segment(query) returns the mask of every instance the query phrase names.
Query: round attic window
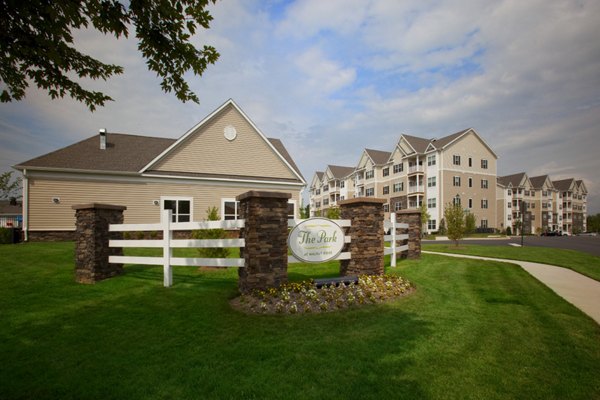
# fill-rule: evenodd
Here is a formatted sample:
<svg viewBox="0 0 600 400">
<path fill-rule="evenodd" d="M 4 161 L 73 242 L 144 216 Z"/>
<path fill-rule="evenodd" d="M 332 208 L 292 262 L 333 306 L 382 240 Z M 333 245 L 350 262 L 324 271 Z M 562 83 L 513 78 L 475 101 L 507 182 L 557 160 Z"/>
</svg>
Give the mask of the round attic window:
<svg viewBox="0 0 600 400">
<path fill-rule="evenodd" d="M 233 126 L 229 125 L 224 128 L 224 135 L 227 140 L 232 141 L 237 137 L 237 132 L 235 128 Z"/>
</svg>

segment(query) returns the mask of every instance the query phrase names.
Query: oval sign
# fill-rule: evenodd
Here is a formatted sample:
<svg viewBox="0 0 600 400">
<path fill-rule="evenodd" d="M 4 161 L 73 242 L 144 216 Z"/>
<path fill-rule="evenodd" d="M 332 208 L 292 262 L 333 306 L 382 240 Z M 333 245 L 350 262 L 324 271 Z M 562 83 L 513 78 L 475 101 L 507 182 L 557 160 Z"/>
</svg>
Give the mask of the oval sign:
<svg viewBox="0 0 600 400">
<path fill-rule="evenodd" d="M 313 263 L 319 263 L 329 261 L 336 258 L 341 252 L 345 241 L 345 237 L 342 228 L 333 221 L 325 218 L 312 218 L 304 221 L 295 226 L 291 231 L 288 237 L 288 244 L 293 256 L 302 262 Z"/>
</svg>

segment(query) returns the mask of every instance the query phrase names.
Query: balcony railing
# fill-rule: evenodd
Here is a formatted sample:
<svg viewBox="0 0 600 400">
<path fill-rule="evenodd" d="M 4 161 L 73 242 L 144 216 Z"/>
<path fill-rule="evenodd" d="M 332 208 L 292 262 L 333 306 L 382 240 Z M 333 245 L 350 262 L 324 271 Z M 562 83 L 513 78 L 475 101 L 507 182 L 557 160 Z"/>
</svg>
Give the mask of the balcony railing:
<svg viewBox="0 0 600 400">
<path fill-rule="evenodd" d="M 416 165 L 408 167 L 408 171 L 410 173 L 424 173 L 424 167 L 421 165 Z"/>
<path fill-rule="evenodd" d="M 422 185 L 415 185 L 413 186 L 409 186 L 408 191 L 409 194 L 414 193 L 420 193 L 424 192 L 424 186 Z"/>
</svg>

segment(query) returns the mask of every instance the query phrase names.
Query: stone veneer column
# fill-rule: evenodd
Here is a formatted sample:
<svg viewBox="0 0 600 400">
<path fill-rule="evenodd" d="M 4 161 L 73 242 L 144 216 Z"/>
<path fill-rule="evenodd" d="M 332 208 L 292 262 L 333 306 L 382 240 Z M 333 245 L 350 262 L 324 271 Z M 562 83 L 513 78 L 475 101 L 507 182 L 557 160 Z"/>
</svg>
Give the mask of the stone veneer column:
<svg viewBox="0 0 600 400">
<path fill-rule="evenodd" d="M 240 249 L 240 255 L 245 261 L 245 267 L 238 270 L 239 279 L 238 284 L 240 292 L 247 293 L 255 289 L 263 290 L 272 287 L 277 287 L 287 282 L 288 249 L 287 245 L 288 229 L 288 199 L 292 198 L 290 193 L 250 191 L 240 195 L 236 198 L 240 203 L 240 215 L 245 221 L 245 227 L 241 231 L 240 237 L 245 239 L 245 248 Z"/>
<path fill-rule="evenodd" d="M 121 206 L 91 203 L 93 204 L 74 205 L 76 219 L 75 280 L 80 283 L 92 284 L 98 281 L 112 277 L 123 273 L 123 264 L 110 264 L 107 259 L 111 255 L 123 255 L 122 248 L 109 248 L 109 239 L 122 239 L 122 233 L 118 232 L 109 233 L 109 224 L 123 224 L 123 212 L 127 207 Z"/>
<path fill-rule="evenodd" d="M 421 233 L 422 231 L 421 214 L 420 210 L 403 210 L 399 211 L 396 211 L 396 221 L 399 223 L 406 223 L 409 225 L 408 230 L 408 252 L 401 254 L 406 255 L 406 259 L 416 259 L 420 258 L 421 252 Z"/>
<path fill-rule="evenodd" d="M 364 197 L 345 200 L 338 203 L 341 211 L 341 219 L 351 219 L 351 226 L 347 232 L 351 237 L 351 243 L 347 244 L 344 251 L 350 251 L 352 259 L 340 261 L 340 275 L 345 276 L 356 276 L 364 274 L 371 275 L 380 275 L 384 273 L 384 217 L 383 204 L 387 201 L 383 199 L 369 198 Z"/>
</svg>

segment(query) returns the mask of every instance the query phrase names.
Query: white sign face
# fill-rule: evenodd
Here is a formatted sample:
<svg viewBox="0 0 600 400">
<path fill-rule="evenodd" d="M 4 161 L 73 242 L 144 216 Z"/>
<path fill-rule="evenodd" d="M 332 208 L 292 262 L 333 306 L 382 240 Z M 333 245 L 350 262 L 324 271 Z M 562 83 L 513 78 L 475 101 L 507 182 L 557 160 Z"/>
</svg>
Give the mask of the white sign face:
<svg viewBox="0 0 600 400">
<path fill-rule="evenodd" d="M 341 253 L 345 240 L 344 233 L 341 227 L 331 220 L 324 218 L 311 218 L 300 223 L 292 229 L 288 237 L 288 244 L 294 257 L 301 261 L 311 263 L 316 263 L 325 262 L 334 259 Z"/>
</svg>

